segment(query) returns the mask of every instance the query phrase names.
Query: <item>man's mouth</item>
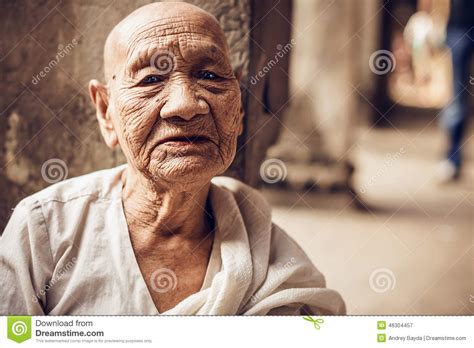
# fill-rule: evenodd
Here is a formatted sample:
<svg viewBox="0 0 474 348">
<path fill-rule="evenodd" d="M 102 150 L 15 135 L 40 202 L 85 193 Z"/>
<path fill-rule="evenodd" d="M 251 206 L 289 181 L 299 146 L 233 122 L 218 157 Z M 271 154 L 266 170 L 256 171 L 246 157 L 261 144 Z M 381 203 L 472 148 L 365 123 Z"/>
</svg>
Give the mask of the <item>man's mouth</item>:
<svg viewBox="0 0 474 348">
<path fill-rule="evenodd" d="M 159 145 L 173 146 L 178 147 L 193 145 L 198 145 L 206 143 L 210 141 L 211 140 L 207 137 L 202 135 L 192 135 L 188 136 L 179 136 L 167 137 L 163 139 L 159 142 Z"/>
</svg>

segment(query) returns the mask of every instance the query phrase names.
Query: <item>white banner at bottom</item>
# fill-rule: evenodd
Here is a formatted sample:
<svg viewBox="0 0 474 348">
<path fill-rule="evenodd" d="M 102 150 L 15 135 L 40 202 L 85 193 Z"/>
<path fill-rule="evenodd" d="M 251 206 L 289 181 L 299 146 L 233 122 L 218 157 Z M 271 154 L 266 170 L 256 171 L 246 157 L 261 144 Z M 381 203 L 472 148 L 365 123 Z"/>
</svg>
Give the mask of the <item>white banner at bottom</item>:
<svg viewBox="0 0 474 348">
<path fill-rule="evenodd" d="M 182 347 L 186 346 L 227 347 L 366 347 L 406 346 L 427 347 L 439 346 L 444 347 L 473 347 L 474 316 L 330 316 L 284 317 L 280 316 L 230 317 L 118 316 L 56 316 L 46 317 L 13 316 L 0 318 L 0 347 L 17 347 L 20 342 L 22 347 L 39 346 L 45 347 L 84 346 L 93 347 L 139 345 L 145 347 Z"/>
</svg>

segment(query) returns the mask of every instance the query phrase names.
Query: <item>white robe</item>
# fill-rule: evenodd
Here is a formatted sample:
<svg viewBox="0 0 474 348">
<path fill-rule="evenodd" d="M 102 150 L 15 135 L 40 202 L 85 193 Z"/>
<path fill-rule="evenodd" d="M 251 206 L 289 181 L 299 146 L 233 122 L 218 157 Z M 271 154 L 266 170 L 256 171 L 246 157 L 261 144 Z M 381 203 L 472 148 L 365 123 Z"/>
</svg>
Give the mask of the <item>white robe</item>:
<svg viewBox="0 0 474 348">
<path fill-rule="evenodd" d="M 160 315 L 154 304 L 133 252 L 123 209 L 121 195 L 122 186 L 121 173 L 127 167 L 123 165 L 116 168 L 100 171 L 58 183 L 22 200 L 16 208 L 0 240 L 0 314 L 58 315 Z M 325 288 L 324 276 L 317 270 L 299 246 L 283 231 L 271 221 L 271 211 L 264 199 L 257 191 L 238 181 L 227 177 L 217 177 L 212 180 L 210 199 L 216 226 L 215 236 L 206 275 L 201 290 L 185 299 L 162 315 L 231 315 L 300 314 L 303 307 L 308 314 L 345 314 L 345 306 L 341 296 L 335 291 Z M 168 274 L 168 282 L 179 281 Z"/>
</svg>

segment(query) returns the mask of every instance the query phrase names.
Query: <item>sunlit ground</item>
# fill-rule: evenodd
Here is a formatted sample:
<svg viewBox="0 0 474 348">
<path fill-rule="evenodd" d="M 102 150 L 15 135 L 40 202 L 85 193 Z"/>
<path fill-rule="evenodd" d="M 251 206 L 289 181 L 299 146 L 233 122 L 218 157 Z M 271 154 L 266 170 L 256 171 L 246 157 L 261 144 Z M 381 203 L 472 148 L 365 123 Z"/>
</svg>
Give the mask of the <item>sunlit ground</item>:
<svg viewBox="0 0 474 348">
<path fill-rule="evenodd" d="M 474 263 L 473 232 L 474 200 L 473 192 L 474 164 L 474 132 L 472 127 L 465 138 L 466 162 L 462 180 L 458 183 L 441 186 L 435 181 L 437 165 L 444 145 L 444 138 L 436 127 L 436 122 L 424 119 L 416 120 L 417 115 L 405 115 L 404 120 L 386 128 L 361 129 L 353 152 L 356 168 L 355 187 L 364 192 L 361 197 L 367 210 L 358 209 L 352 194 L 307 193 L 265 189 L 265 194 L 274 206 L 274 220 L 296 240 L 308 254 L 318 269 L 326 275 L 327 285 L 338 290 L 346 301 L 349 314 L 474 314 Z"/>
</svg>

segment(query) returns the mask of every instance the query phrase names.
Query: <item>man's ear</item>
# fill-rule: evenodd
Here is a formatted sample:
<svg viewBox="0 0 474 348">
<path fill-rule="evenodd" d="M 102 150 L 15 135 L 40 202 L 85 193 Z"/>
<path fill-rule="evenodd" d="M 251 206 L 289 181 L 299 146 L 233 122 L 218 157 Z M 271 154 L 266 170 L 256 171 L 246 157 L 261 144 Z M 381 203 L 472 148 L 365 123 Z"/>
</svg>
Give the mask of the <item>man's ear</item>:
<svg viewBox="0 0 474 348">
<path fill-rule="evenodd" d="M 118 140 L 117 136 L 112 119 L 111 115 L 108 108 L 109 104 L 109 97 L 107 87 L 98 81 L 96 80 L 91 80 L 89 83 L 89 92 L 91 99 L 95 106 L 96 110 L 96 115 L 102 135 L 108 147 L 112 149 L 118 144 Z"/>
</svg>

